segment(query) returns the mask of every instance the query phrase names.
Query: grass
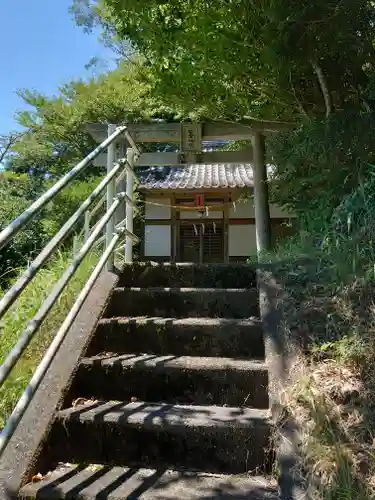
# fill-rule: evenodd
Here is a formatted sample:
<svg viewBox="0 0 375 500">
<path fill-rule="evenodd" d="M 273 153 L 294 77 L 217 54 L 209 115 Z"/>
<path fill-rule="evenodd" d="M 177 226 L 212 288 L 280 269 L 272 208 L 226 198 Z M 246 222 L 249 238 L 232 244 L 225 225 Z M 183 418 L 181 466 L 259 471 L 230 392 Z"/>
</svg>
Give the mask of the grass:
<svg viewBox="0 0 375 500">
<path fill-rule="evenodd" d="M 0 390 L 0 429 L 4 424 L 29 381 L 49 345 L 55 333 L 66 316 L 98 260 L 98 254 L 93 250 L 83 262 L 45 321 L 13 370 L 7 381 Z M 65 269 L 69 266 L 72 256 L 70 252 L 61 252 L 54 257 L 46 268 L 42 270 L 25 290 L 4 317 L 0 325 L 1 338 L 0 349 L 0 363 L 2 363 L 9 351 L 14 345 L 30 319 L 33 317 L 48 294 Z M 0 290 L 0 295 L 5 292 Z"/>
<path fill-rule="evenodd" d="M 372 255 L 362 254 L 349 242 L 327 248 L 315 245 L 309 238 L 302 236 L 279 247 L 276 252 L 263 255 L 263 260 L 272 266 L 274 275 L 286 294 L 287 299 L 278 305 L 282 308 L 283 321 L 282 328 L 289 350 L 296 354 L 290 386 L 284 392 L 282 399 L 286 412 L 298 426 L 301 436 L 299 471 L 309 488 L 309 498 L 324 500 L 369 500 L 375 498 L 375 307 L 375 282 Z"/>
</svg>

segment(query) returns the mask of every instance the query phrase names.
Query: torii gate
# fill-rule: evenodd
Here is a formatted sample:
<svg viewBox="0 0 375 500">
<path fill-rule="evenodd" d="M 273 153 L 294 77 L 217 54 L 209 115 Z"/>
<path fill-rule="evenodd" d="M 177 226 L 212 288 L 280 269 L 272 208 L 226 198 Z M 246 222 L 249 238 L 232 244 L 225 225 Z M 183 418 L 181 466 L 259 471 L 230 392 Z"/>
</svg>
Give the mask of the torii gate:
<svg viewBox="0 0 375 500">
<path fill-rule="evenodd" d="M 258 252 L 269 249 L 271 245 L 271 230 L 266 166 L 265 159 L 265 135 L 272 133 L 288 130 L 294 125 L 290 123 L 252 120 L 248 119 L 239 123 L 221 121 L 217 122 L 193 123 L 188 122 L 176 123 L 164 123 L 159 122 L 127 124 L 128 130 L 137 143 L 175 143 L 179 150 L 177 153 L 171 152 L 163 152 L 143 153 L 137 161 L 136 166 L 180 166 L 191 163 L 252 163 L 254 176 L 254 200 L 257 248 Z M 251 139 L 252 147 L 241 151 L 223 151 L 203 152 L 202 141 L 225 140 L 248 140 Z M 86 128 L 96 141 L 101 142 L 106 139 L 109 130 L 113 130 L 114 125 L 98 124 L 90 124 Z M 94 164 L 103 166 L 106 162 L 103 157 L 99 157 Z M 126 138 L 118 140 L 125 146 Z"/>
</svg>

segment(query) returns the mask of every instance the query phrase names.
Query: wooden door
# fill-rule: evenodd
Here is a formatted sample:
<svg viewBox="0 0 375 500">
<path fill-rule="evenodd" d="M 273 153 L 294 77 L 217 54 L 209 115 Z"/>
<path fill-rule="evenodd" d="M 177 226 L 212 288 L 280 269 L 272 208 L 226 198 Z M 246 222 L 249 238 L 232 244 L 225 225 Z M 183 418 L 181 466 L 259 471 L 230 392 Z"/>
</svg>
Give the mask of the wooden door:
<svg viewBox="0 0 375 500">
<path fill-rule="evenodd" d="M 224 234 L 222 221 L 200 221 L 194 222 L 180 222 L 179 239 L 178 260 L 181 262 L 208 263 L 220 263 L 224 262 Z"/>
</svg>

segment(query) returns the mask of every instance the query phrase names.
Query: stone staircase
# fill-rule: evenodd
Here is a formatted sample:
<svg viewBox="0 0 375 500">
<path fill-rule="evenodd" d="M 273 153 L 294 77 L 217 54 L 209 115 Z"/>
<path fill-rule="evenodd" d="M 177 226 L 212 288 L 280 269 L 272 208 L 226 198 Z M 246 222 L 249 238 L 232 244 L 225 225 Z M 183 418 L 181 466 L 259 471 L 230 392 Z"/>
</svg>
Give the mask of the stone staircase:
<svg viewBox="0 0 375 500">
<path fill-rule="evenodd" d="M 21 497 L 27 499 L 167 499 L 278 499 L 276 485 L 267 478 L 272 464 L 270 449 L 271 426 L 268 407 L 268 372 L 265 360 L 263 336 L 260 323 L 254 271 L 247 265 L 145 265 L 127 266 L 119 279 L 85 354 L 82 358 L 46 441 L 38 466 L 43 476 L 21 488 Z"/>
</svg>

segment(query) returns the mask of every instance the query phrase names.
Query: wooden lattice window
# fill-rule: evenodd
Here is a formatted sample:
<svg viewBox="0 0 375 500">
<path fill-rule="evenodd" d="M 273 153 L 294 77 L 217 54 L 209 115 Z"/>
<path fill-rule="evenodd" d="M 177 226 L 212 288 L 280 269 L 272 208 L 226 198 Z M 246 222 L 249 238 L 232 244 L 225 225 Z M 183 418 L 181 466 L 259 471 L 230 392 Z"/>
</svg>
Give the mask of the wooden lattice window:
<svg viewBox="0 0 375 500">
<path fill-rule="evenodd" d="M 221 263 L 224 259 L 224 241 L 223 226 L 222 222 L 204 222 L 198 221 L 195 223 L 184 223 L 180 225 L 179 242 L 179 260 L 186 262 L 209 263 L 214 262 Z"/>
</svg>

